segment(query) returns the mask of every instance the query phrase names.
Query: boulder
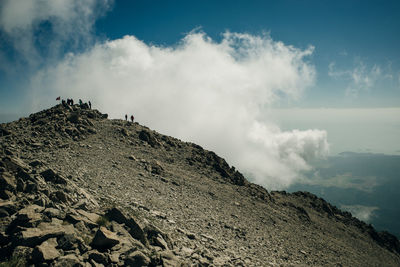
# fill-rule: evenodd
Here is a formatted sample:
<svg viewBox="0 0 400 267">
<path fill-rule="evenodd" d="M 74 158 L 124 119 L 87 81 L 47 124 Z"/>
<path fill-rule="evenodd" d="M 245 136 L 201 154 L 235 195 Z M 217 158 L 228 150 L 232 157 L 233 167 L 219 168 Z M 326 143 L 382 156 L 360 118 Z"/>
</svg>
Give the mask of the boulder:
<svg viewBox="0 0 400 267">
<path fill-rule="evenodd" d="M 63 225 L 52 222 L 53 223 L 42 222 L 35 228 L 29 228 L 14 235 L 14 243 L 23 245 L 22 244 L 26 246 L 33 247 L 37 245 L 50 238 L 58 237 L 62 236 L 66 234 L 74 234 L 75 232 L 73 225 Z"/>
<path fill-rule="evenodd" d="M 69 198 L 65 192 L 61 190 L 59 190 L 50 194 L 50 199 L 55 202 L 64 203 L 68 202 L 69 200 Z"/>
<path fill-rule="evenodd" d="M 139 139 L 146 142 L 153 147 L 155 147 L 159 145 L 159 143 L 152 133 L 148 131 L 143 129 L 139 134 Z"/>
<path fill-rule="evenodd" d="M 18 211 L 18 212 L 15 219 L 14 219 L 10 225 L 10 227 L 20 226 L 27 227 L 34 227 L 42 220 L 42 216 L 41 212 L 45 209 L 43 207 L 36 205 L 30 205 Z"/>
<path fill-rule="evenodd" d="M 68 118 L 68 121 L 72 123 L 79 123 L 81 120 L 80 116 L 78 112 L 74 112 L 70 114 Z"/>
<path fill-rule="evenodd" d="M 38 160 L 35 160 L 31 162 L 30 161 L 29 165 L 34 168 L 39 167 L 44 165 L 42 161 Z"/>
<path fill-rule="evenodd" d="M 129 232 L 132 237 L 136 239 L 141 241 L 143 244 L 147 245 L 148 243 L 145 233 L 141 225 L 132 218 L 131 218 L 127 216 L 120 210 L 116 208 L 112 208 L 106 212 L 106 216 L 110 221 L 114 221 L 121 224 L 124 224 L 129 228 Z"/>
<path fill-rule="evenodd" d="M 56 184 L 67 184 L 67 180 L 55 172 L 51 169 L 48 169 L 40 173 L 47 183 L 48 182 L 52 182 Z"/>
<path fill-rule="evenodd" d="M 116 245 L 120 242 L 118 236 L 114 233 L 106 229 L 105 227 L 101 226 L 96 233 L 95 236 L 92 241 L 91 245 L 93 248 L 100 249 L 102 250 L 111 248 Z"/>
<path fill-rule="evenodd" d="M 51 261 L 59 257 L 60 255 L 59 251 L 56 249 L 57 243 L 57 242 L 56 238 L 50 238 L 38 246 L 35 247 L 32 253 L 32 260 L 34 263 L 38 263 Z"/>
</svg>

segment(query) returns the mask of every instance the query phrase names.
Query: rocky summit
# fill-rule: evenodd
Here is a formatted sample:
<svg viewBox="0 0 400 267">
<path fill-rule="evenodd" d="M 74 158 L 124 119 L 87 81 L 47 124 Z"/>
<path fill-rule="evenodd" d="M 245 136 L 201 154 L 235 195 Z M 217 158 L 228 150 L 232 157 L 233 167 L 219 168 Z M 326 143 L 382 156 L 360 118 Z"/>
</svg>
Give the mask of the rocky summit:
<svg viewBox="0 0 400 267">
<path fill-rule="evenodd" d="M 400 244 L 396 237 L 386 232 L 380 232 L 314 195 L 306 192 L 271 192 L 246 180 L 244 176 L 222 158 L 198 145 L 160 134 L 142 125 L 121 120 L 109 120 L 106 115 L 85 106 L 59 105 L 0 126 L 0 266 L 400 266 Z"/>
</svg>

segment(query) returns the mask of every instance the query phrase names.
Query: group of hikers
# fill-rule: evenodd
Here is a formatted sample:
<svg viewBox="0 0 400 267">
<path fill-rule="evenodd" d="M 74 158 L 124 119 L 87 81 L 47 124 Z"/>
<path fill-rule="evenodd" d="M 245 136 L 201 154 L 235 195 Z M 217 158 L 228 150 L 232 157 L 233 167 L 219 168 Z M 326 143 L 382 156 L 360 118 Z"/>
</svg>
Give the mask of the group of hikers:
<svg viewBox="0 0 400 267">
<path fill-rule="evenodd" d="M 134 117 L 132 114 L 130 117 L 132 124 L 134 121 Z M 125 114 L 125 120 L 128 121 L 128 116 L 129 115 Z"/>
<path fill-rule="evenodd" d="M 61 97 L 60 96 L 55 99 L 58 101 L 60 101 L 60 99 L 62 103 L 64 106 L 67 105 L 72 106 L 74 105 L 74 101 L 73 99 L 69 99 L 69 97 L 66 101 L 63 99 L 61 100 Z M 84 103 L 80 98 L 79 101 L 79 106 L 84 107 L 85 105 L 87 109 L 88 108 L 91 109 L 92 105 L 90 101 L 87 102 L 89 103 Z"/>
<path fill-rule="evenodd" d="M 65 101 L 63 98 L 62 101 L 60 96 L 55 99 L 58 101 L 60 101 L 60 99 L 63 105 L 65 106 L 66 105 L 73 106 L 74 104 L 74 100 L 69 98 Z M 84 103 L 80 98 L 79 100 L 79 106 L 84 107 L 91 109 L 92 105 L 90 101 L 89 101 L 86 103 Z M 132 114 L 130 117 L 131 122 L 133 123 L 134 121 L 134 117 Z M 125 114 L 125 121 L 128 121 L 128 116 L 129 115 Z"/>
</svg>

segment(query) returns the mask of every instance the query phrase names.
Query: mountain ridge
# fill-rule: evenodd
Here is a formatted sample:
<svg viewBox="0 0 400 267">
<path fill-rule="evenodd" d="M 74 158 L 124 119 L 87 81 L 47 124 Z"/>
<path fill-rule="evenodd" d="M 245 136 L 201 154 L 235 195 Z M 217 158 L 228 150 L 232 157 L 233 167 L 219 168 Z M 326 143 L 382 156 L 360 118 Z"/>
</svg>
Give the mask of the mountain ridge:
<svg viewBox="0 0 400 267">
<path fill-rule="evenodd" d="M 398 266 L 400 262 L 400 245 L 396 237 L 386 232 L 380 232 L 310 193 L 268 192 L 265 188 L 247 181 L 243 175 L 214 152 L 205 150 L 198 145 L 160 134 L 136 123 L 119 120 L 108 120 L 106 114 L 77 105 L 72 106 L 61 104 L 10 123 L 0 125 L 1 150 L 1 215 L 1 245 L 2 255 L 20 255 L 28 263 L 53 265 L 70 263 L 79 266 L 119 266 L 123 265 L 144 266 L 275 266 L 280 265 L 313 266 L 378 266 L 383 262 L 388 266 Z M 24 238 L 33 234 L 35 228 L 40 233 L 32 239 Z M 66 236 L 71 237 L 69 246 L 64 246 Z M 2 257 L 1 261 L 12 261 L 9 257 Z M 46 236 L 48 229 L 56 231 Z M 44 251 L 51 252 L 46 259 Z M 85 241 L 77 238 L 84 235 Z"/>
</svg>

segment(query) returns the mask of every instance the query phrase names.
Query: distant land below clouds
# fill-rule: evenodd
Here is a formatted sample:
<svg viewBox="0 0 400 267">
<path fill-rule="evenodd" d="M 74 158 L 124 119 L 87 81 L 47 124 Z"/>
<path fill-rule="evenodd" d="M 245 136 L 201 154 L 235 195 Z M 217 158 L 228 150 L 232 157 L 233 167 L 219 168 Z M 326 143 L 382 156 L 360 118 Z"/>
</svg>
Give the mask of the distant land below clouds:
<svg viewBox="0 0 400 267">
<path fill-rule="evenodd" d="M 288 188 L 288 192 L 301 191 L 308 191 L 315 194 L 342 209 L 350 212 L 359 219 L 372 224 L 379 230 L 386 230 L 394 234 L 400 239 L 400 208 L 398 199 L 400 188 L 400 155 L 390 155 L 367 153 L 344 152 L 336 156 L 329 157 L 325 160 L 317 161 L 313 163 L 313 169 L 305 173 L 302 181 L 292 185 Z"/>
</svg>

